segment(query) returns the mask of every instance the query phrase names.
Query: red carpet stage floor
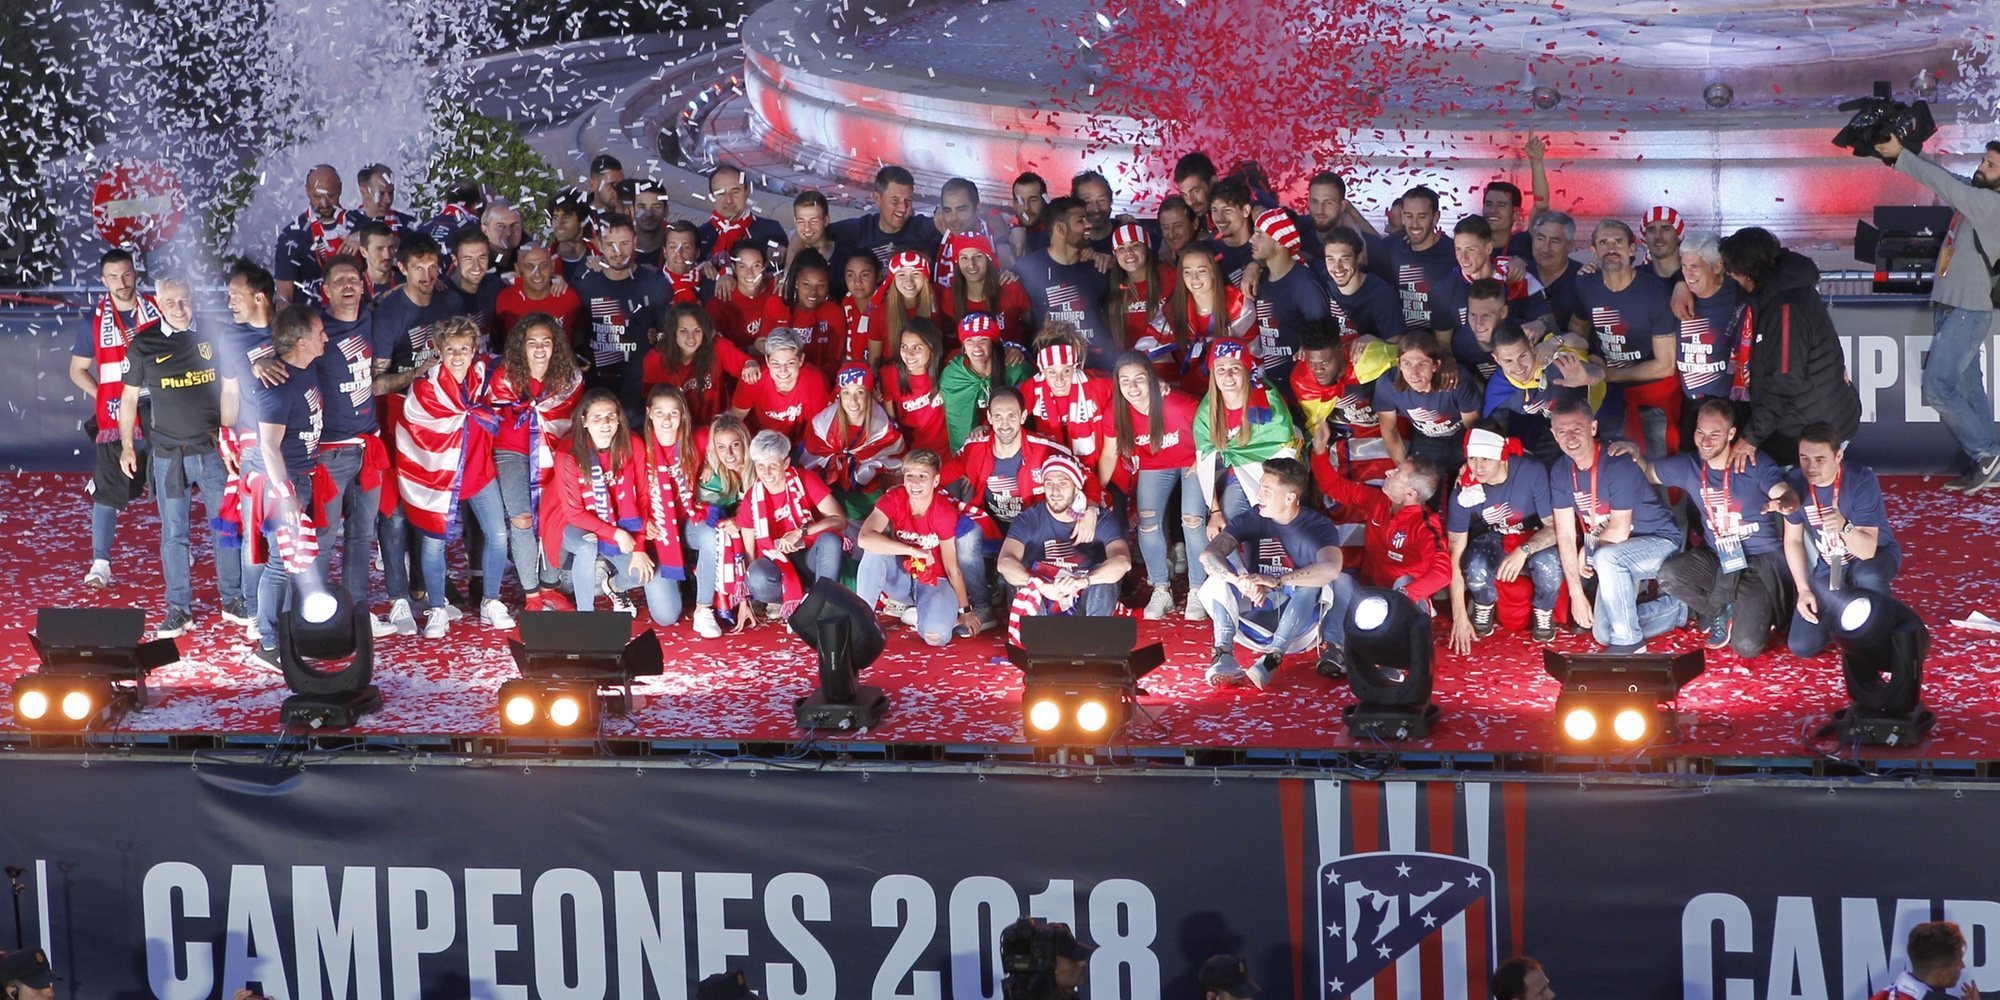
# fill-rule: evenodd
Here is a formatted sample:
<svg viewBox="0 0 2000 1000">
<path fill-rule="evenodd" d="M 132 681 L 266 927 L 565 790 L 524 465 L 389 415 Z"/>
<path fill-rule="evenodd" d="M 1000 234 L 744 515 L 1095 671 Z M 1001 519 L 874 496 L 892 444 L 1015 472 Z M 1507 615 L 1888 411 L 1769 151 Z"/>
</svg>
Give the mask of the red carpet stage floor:
<svg viewBox="0 0 2000 1000">
<path fill-rule="evenodd" d="M 2000 634 L 1973 632 L 1947 624 L 1977 609 L 2000 616 L 2000 494 L 1967 499 L 1939 489 L 1939 477 L 1884 477 L 1884 488 L 1906 560 L 1895 590 L 1934 630 L 1924 696 L 1940 719 L 1932 738 L 1912 756 L 1934 760 L 2000 759 Z M 139 606 L 156 623 L 163 608 L 153 508 L 143 501 L 123 515 L 112 589 L 92 592 L 80 584 L 88 562 L 87 510 L 81 475 L 0 475 L 0 590 L 12 598 L 0 612 L 0 680 L 10 681 L 36 664 L 26 637 L 39 606 Z M 665 675 L 640 681 L 634 714 L 605 721 L 605 737 L 653 741 L 786 742 L 797 739 L 791 703 L 813 687 L 814 658 L 779 625 L 717 640 L 699 640 L 684 622 L 662 633 L 668 663 Z M 1168 663 L 1145 679 L 1142 703 L 1158 724 L 1135 720 L 1117 746 L 1319 751 L 1355 748 L 1337 719 L 1350 692 L 1312 672 L 1309 659 L 1294 659 L 1268 690 L 1211 688 L 1203 682 L 1210 626 L 1176 616 L 1140 625 L 1142 638 L 1164 640 Z M 900 626 L 891 628 L 889 650 L 863 678 L 887 690 L 892 704 L 882 725 L 852 741 L 963 746 L 1020 744 L 1020 674 L 1002 660 L 998 632 L 933 651 Z M 1685 688 L 1678 704 L 1692 717 L 1679 742 L 1655 753 L 1720 758 L 1800 758 L 1803 735 L 1844 704 L 1837 651 L 1806 661 L 1775 651 L 1748 665 L 1727 650 L 1709 655 L 1707 673 Z M 180 639 L 183 661 L 152 673 L 152 707 L 126 718 L 120 730 L 138 734 L 258 735 L 278 732 L 278 707 L 288 693 L 276 671 L 244 663 L 244 631 L 220 620 L 203 529 L 197 529 L 196 629 Z M 443 640 L 395 637 L 378 642 L 375 672 L 385 703 L 357 732 L 381 736 L 497 736 L 496 688 L 515 673 L 503 633 L 480 626 L 470 614 Z M 1438 655 L 1435 698 L 1444 712 L 1431 738 L 1402 746 L 1408 751 L 1495 755 L 1554 753 L 1552 707 L 1559 688 L 1541 669 L 1540 649 L 1523 635 L 1481 642 L 1472 656 Z M 1685 630 L 1664 637 L 1668 646 L 1695 649 L 1699 637 Z M 1557 648 L 1586 651 L 1588 637 L 1563 635 Z"/>
</svg>

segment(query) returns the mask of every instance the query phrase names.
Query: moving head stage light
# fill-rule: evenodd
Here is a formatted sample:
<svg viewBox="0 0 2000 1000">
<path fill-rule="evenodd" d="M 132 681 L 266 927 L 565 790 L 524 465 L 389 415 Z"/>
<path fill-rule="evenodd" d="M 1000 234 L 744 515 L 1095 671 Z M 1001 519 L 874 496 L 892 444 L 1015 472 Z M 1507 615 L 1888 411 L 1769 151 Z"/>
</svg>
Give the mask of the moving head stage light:
<svg viewBox="0 0 2000 1000">
<path fill-rule="evenodd" d="M 817 653 L 819 685 L 811 695 L 795 700 L 795 720 L 799 730 L 859 730 L 873 727 L 886 711 L 887 699 L 881 688 L 857 684 L 857 673 L 871 665 L 881 654 L 887 641 L 872 609 L 850 590 L 834 581 L 818 580 L 787 621 L 792 631 Z"/>
<path fill-rule="evenodd" d="M 367 615 L 358 613 L 345 589 L 301 591 L 295 606 L 279 617 L 278 651 L 281 670 L 293 695 L 280 708 L 285 726 L 311 729 L 352 727 L 364 715 L 377 710 L 383 702 L 379 689 L 372 684 L 372 629 Z"/>
<path fill-rule="evenodd" d="M 1931 638 L 1927 627 L 1908 606 L 1885 595 L 1856 591 L 1835 609 L 1822 608 L 1822 615 L 1834 613 L 1833 632 L 1842 652 L 1842 664 L 1846 693 L 1854 705 L 1836 712 L 1831 723 L 1820 732 L 1837 731 L 1842 742 L 1892 746 L 1921 744 L 1936 721 L 1936 715 L 1921 703 L 1922 668 Z"/>
</svg>

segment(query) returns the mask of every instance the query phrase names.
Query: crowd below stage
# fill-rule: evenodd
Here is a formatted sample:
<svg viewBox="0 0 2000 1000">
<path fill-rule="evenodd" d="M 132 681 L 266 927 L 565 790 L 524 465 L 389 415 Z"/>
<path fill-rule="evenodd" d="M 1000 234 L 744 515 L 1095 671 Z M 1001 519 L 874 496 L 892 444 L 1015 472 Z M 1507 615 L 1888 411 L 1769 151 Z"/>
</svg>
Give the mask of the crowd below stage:
<svg viewBox="0 0 2000 1000">
<path fill-rule="evenodd" d="M 1363 587 L 1396 590 L 1432 615 L 1460 653 L 1506 629 L 1546 642 L 1567 626 L 1620 653 L 1685 624 L 1748 658 L 1781 640 L 1800 656 L 1826 647 L 1828 613 L 1846 591 L 1888 591 L 1900 558 L 1873 472 L 1842 455 L 1861 414 L 1812 265 L 1764 229 L 1689 233 L 1671 205 L 1581 230 L 1549 201 L 1539 142 L 1529 143 L 1535 212 L 1512 183 L 1484 187 L 1482 212 L 1444 224 L 1439 193 L 1420 184 L 1402 192 L 1379 228 L 1355 210 L 1337 173 L 1314 176 L 1303 213 L 1281 203 L 1252 164 L 1223 173 L 1202 153 L 1184 155 L 1154 216 L 1119 215 L 1106 177 L 1084 172 L 1059 197 L 1033 172 L 1014 178 L 1007 207 L 987 207 L 972 180 L 948 180 L 925 216 L 908 170 L 884 166 L 873 181 L 874 211 L 835 223 L 820 192 L 793 197 L 785 219 L 755 215 L 741 170 L 712 170 L 707 219 L 676 218 L 660 187 L 599 156 L 585 183 L 554 196 L 548 233 L 524 234 L 521 213 L 466 182 L 427 220 L 396 210 L 390 169 L 362 168 L 353 208 L 330 165 L 305 177 L 306 210 L 280 233 L 270 265 L 240 259 L 226 273 L 228 323 L 197 309 L 196 290 L 223 275 L 160 276 L 145 291 L 128 252 L 103 255 L 104 294 L 75 342 L 71 378 L 95 399 L 91 587 L 108 587 L 120 510 L 149 490 L 160 508 L 161 636 L 181 635 L 196 619 L 188 556 L 195 494 L 217 526 L 219 614 L 249 631 L 251 656 L 275 664 L 276 619 L 302 589 L 339 588 L 373 612 L 376 634 L 442 639 L 471 622 L 507 630 L 517 610 L 611 607 L 710 639 L 771 621 L 821 578 L 846 580 L 864 600 L 936 647 L 1037 615 L 1136 613 L 1212 624 L 1211 683 L 1268 685 L 1288 655 L 1313 655 L 1323 674 L 1344 673 L 1346 610 Z M 1955 416 L 1986 407 L 1976 355 L 1933 355 L 1924 382 L 1973 461 L 1953 488 L 1976 493 L 2000 481 L 1991 428 Z M 2000 243 L 2000 145 L 1968 185 L 1912 152 L 1893 158 Z M 1940 336 L 1991 316 L 1976 268 L 1951 269 L 1939 266 Z M 462 535 L 470 567 L 448 568 L 448 542 Z"/>
</svg>

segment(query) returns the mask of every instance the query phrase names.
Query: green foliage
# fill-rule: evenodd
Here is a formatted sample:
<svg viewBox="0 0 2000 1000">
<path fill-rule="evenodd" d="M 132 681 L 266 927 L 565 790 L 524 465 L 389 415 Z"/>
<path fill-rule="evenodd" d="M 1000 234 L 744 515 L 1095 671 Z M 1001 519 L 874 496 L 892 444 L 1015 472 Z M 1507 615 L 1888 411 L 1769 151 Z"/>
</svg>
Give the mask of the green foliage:
<svg viewBox="0 0 2000 1000">
<path fill-rule="evenodd" d="M 507 199 L 521 211 L 525 232 L 545 232 L 548 221 L 545 207 L 562 183 L 560 173 L 524 140 L 519 129 L 512 124 L 457 107 L 443 108 L 435 118 L 443 138 L 435 149 L 423 177 L 417 183 L 410 204 L 441 205 L 443 194 L 455 184 L 474 179 L 486 185 L 489 191 Z"/>
<path fill-rule="evenodd" d="M 257 188 L 258 182 L 257 174 L 250 170 L 241 170 L 220 181 L 212 196 L 207 199 L 203 219 L 203 245 L 212 252 L 220 255 L 233 241 L 240 211 L 249 203 Z"/>
</svg>

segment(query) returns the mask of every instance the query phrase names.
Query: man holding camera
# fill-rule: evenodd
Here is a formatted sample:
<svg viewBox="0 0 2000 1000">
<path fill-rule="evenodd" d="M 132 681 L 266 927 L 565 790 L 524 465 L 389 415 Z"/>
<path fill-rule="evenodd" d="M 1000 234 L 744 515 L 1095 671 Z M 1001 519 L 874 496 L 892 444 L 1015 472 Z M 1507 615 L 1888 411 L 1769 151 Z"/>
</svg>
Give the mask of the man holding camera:
<svg viewBox="0 0 2000 1000">
<path fill-rule="evenodd" d="M 1937 262 L 1933 289 L 1934 335 L 1920 385 L 1923 403 L 1933 408 L 1972 459 L 1972 469 L 1945 487 L 1971 494 L 2000 485 L 2000 439 L 1996 439 L 1993 413 L 1979 362 L 1979 351 L 1991 336 L 1996 297 L 1995 266 L 2000 260 L 2000 141 L 1987 143 L 1983 158 L 1969 181 L 1954 175 L 1891 135 L 1874 149 L 1894 169 L 1923 183 L 1956 212 Z"/>
</svg>

